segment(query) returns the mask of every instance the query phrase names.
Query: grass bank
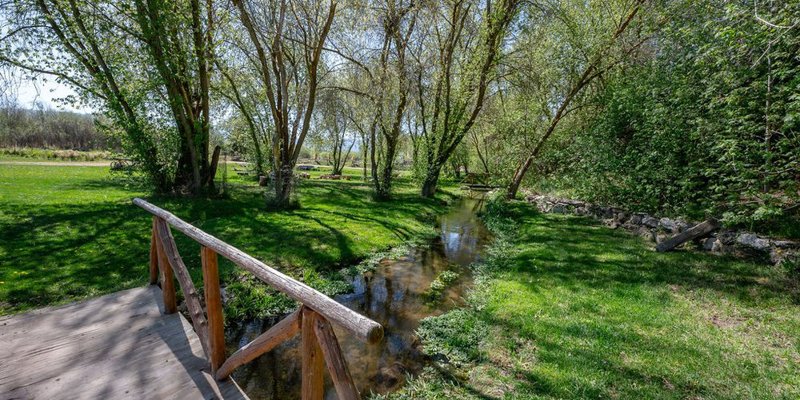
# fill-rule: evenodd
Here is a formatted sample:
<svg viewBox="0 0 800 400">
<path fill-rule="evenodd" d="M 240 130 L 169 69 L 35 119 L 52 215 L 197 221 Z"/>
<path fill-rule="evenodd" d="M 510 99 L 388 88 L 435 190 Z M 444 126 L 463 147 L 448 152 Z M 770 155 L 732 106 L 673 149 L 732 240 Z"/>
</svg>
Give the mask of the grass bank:
<svg viewBox="0 0 800 400">
<path fill-rule="evenodd" d="M 513 203 L 505 207 L 493 206 L 485 218 L 498 237 L 485 264 L 477 266 L 478 282 L 466 308 L 424 320 L 419 332 L 426 351 L 440 361 L 391 398 L 515 398 L 538 399 L 573 398 L 655 399 L 800 399 L 800 313 L 796 284 L 789 270 L 711 255 L 682 252 L 663 254 L 655 253 L 640 239 L 575 216 L 540 214 L 527 204 Z"/>
<path fill-rule="evenodd" d="M 377 252 L 432 233 L 434 216 L 445 210 L 448 193 L 435 200 L 421 199 L 411 181 L 399 180 L 395 200 L 387 202 L 373 202 L 370 188 L 359 181 L 304 180 L 299 190 L 300 210 L 265 212 L 263 188 L 229 170 L 229 199 L 154 197 L 135 184 L 109 174 L 108 167 L 0 165 L 0 314 L 16 313 L 38 307 L 63 303 L 143 285 L 147 282 L 150 216 L 130 203 L 132 197 L 142 197 L 275 267 L 328 293 L 344 290 L 348 287 L 337 273 L 339 269 Z M 230 316 L 243 317 L 271 313 L 291 305 L 234 268 L 228 261 L 221 261 L 221 270 L 229 292 L 239 296 L 226 310 Z M 199 246 L 176 231 L 178 247 L 196 282 L 200 282 Z"/>
</svg>

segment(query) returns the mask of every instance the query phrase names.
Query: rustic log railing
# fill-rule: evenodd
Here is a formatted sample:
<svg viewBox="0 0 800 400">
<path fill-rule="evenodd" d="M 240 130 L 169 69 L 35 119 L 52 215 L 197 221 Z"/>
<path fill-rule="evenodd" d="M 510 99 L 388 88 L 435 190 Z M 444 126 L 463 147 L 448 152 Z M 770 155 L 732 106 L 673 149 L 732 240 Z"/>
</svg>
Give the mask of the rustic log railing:
<svg viewBox="0 0 800 400">
<path fill-rule="evenodd" d="M 179 282 L 193 326 L 209 361 L 212 373 L 218 381 L 228 378 L 236 368 L 251 361 L 299 333 L 301 337 L 302 369 L 302 398 L 318 400 L 323 398 L 323 370 L 326 365 L 340 399 L 356 399 L 360 397 L 351 377 L 331 325 L 331 321 L 361 340 L 370 343 L 377 343 L 383 338 L 383 326 L 351 310 L 312 288 L 283 274 L 236 248 L 184 221 L 169 212 L 137 197 L 132 202 L 153 215 L 150 255 L 150 284 L 158 284 L 160 275 L 165 313 L 177 312 L 175 277 Z M 218 253 L 238 266 L 252 273 L 261 280 L 302 304 L 299 310 L 291 314 L 249 343 L 225 358 L 222 306 L 217 259 Z M 170 227 L 174 228 L 200 244 L 206 309 L 204 313 L 198 293 L 193 284 L 187 268 L 178 252 Z"/>
</svg>

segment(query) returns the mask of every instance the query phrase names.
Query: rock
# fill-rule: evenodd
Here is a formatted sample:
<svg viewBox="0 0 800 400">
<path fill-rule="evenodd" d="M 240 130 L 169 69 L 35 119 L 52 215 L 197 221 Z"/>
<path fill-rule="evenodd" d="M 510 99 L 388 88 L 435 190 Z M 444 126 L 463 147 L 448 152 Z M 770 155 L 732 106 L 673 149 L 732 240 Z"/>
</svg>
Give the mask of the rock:
<svg viewBox="0 0 800 400">
<path fill-rule="evenodd" d="M 660 219 L 658 225 L 661 228 L 667 231 L 667 232 L 678 233 L 678 227 L 677 222 L 673 220 L 665 217 Z"/>
<path fill-rule="evenodd" d="M 743 233 L 737 236 L 736 242 L 741 245 L 750 248 L 757 250 L 762 251 L 770 249 L 771 245 L 769 240 L 767 239 L 760 238 L 754 234 L 750 233 Z"/>
<path fill-rule="evenodd" d="M 800 247 L 800 243 L 794 242 L 795 241 L 783 240 L 774 240 L 776 241 L 772 241 L 772 245 L 777 248 L 784 249 L 789 249 L 796 248 Z"/>
<path fill-rule="evenodd" d="M 690 224 L 685 221 L 679 220 L 676 222 L 678 232 L 683 232 L 690 228 L 692 226 L 697 225 L 695 224 Z"/>
<path fill-rule="evenodd" d="M 655 241 L 657 239 L 656 238 L 651 230 L 643 226 L 640 226 L 636 232 L 637 235 L 651 241 Z"/>
<path fill-rule="evenodd" d="M 616 229 L 618 228 L 620 224 L 614 219 L 606 219 L 602 221 L 606 226 L 612 229 Z"/>
<path fill-rule="evenodd" d="M 724 231 L 720 232 L 717 236 L 719 240 L 722 244 L 729 245 L 731 245 L 735 243 L 736 239 L 736 233 L 728 230 L 729 231 Z"/>
<path fill-rule="evenodd" d="M 659 225 L 659 220 L 649 215 L 645 214 L 642 218 L 642 225 L 646 226 L 650 228 L 657 228 Z"/>
<path fill-rule="evenodd" d="M 564 214 L 569 213 L 569 206 L 565 204 L 559 203 L 557 203 L 552 207 L 551 212 L 556 213 Z"/>
<path fill-rule="evenodd" d="M 628 222 L 629 224 L 634 225 L 641 225 L 642 223 L 642 215 L 640 214 L 633 214 L 630 218 Z"/>
</svg>

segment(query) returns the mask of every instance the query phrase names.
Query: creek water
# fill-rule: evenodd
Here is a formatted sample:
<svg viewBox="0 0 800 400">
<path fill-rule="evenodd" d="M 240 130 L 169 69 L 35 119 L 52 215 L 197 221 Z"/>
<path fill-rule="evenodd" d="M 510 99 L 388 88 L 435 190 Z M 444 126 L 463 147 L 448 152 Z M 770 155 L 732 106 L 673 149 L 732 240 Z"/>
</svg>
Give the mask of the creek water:
<svg viewBox="0 0 800 400">
<path fill-rule="evenodd" d="M 353 292 L 337 296 L 335 300 L 383 325 L 385 332 L 384 338 L 379 344 L 367 345 L 333 326 L 355 383 L 362 395 L 391 392 L 403 385 L 407 374 L 416 375 L 431 360 L 421 352 L 421 343 L 415 333 L 421 319 L 441 314 L 455 307 L 464 306 L 464 292 L 473 284 L 469 264 L 479 260 L 490 235 L 476 214 L 483 205 L 483 199 L 465 198 L 437 220 L 440 234 L 427 245 L 412 249 L 404 257 L 382 260 L 375 270 L 353 278 Z M 252 399 L 296 399 L 300 397 L 301 368 L 299 338 L 294 338 L 236 371 L 233 377 Z M 246 323 L 228 334 L 229 353 L 251 341 L 280 319 L 269 319 Z M 431 297 L 430 284 L 444 271 L 453 271 L 460 275 L 439 295 Z M 326 399 L 336 399 L 335 390 L 326 375 Z"/>
</svg>

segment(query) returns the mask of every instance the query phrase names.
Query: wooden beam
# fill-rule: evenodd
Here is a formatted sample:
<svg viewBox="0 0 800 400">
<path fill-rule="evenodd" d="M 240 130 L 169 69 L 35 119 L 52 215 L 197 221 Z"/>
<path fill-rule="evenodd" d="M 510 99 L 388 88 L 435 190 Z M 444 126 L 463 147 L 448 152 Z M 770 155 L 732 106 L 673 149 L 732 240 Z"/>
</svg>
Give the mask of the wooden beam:
<svg viewBox="0 0 800 400">
<path fill-rule="evenodd" d="M 209 358 L 212 374 L 216 372 L 225 360 L 225 350 L 224 323 L 219 278 L 217 254 L 212 250 L 202 246 L 201 251 L 201 256 L 207 319 L 208 321 Z"/>
<path fill-rule="evenodd" d="M 157 244 L 158 238 L 156 229 L 156 225 L 157 217 L 153 216 L 151 231 L 150 258 L 149 270 L 150 280 L 151 285 L 158 283 L 159 272 L 158 269 L 158 251 Z"/>
<path fill-rule="evenodd" d="M 174 215 L 144 200 L 136 198 L 133 203 L 165 221 L 179 231 L 185 234 L 202 245 L 229 259 L 237 265 L 249 271 L 261 280 L 294 299 L 308 306 L 319 313 L 328 320 L 340 326 L 361 340 L 371 343 L 378 343 L 383 338 L 383 327 L 376 322 L 363 316 L 308 286 L 291 278 L 236 248 L 180 219 Z"/>
<path fill-rule="evenodd" d="M 199 338 L 206 356 L 210 356 L 208 337 L 208 324 L 202 309 L 197 291 L 192 281 L 187 268 L 178 252 L 175 242 L 168 225 L 163 220 L 159 220 L 156 225 L 160 242 L 160 246 L 165 256 L 167 263 L 175 274 L 180 284 L 193 326 Z"/>
<path fill-rule="evenodd" d="M 358 400 L 360 396 L 348 369 L 346 361 L 343 356 L 338 341 L 332 328 L 329 322 L 323 318 L 318 316 L 314 328 L 323 356 L 340 400 Z"/>
<path fill-rule="evenodd" d="M 235 369 L 270 351 L 283 342 L 294 336 L 300 331 L 301 311 L 299 310 L 291 314 L 249 343 L 238 350 L 227 359 L 217 371 L 215 375 L 216 379 L 221 380 L 225 379 L 230 376 Z"/>
<path fill-rule="evenodd" d="M 173 272 L 160 240 L 157 243 L 158 263 L 162 278 L 161 285 L 165 314 L 171 314 L 177 312 L 177 307 L 176 290 L 174 284 Z M 155 225 L 159 225 L 157 221 Z"/>
<path fill-rule="evenodd" d="M 301 353 L 302 351 L 302 371 L 301 394 L 302 400 L 322 400 L 324 394 L 323 365 L 323 358 L 316 335 L 315 327 L 318 316 L 315 311 L 304 306 L 302 310 Z"/>
<path fill-rule="evenodd" d="M 706 236 L 720 227 L 719 222 L 714 219 L 709 219 L 660 243 L 656 247 L 657 252 L 666 252 L 674 249 L 674 248 L 687 241 Z"/>
</svg>

